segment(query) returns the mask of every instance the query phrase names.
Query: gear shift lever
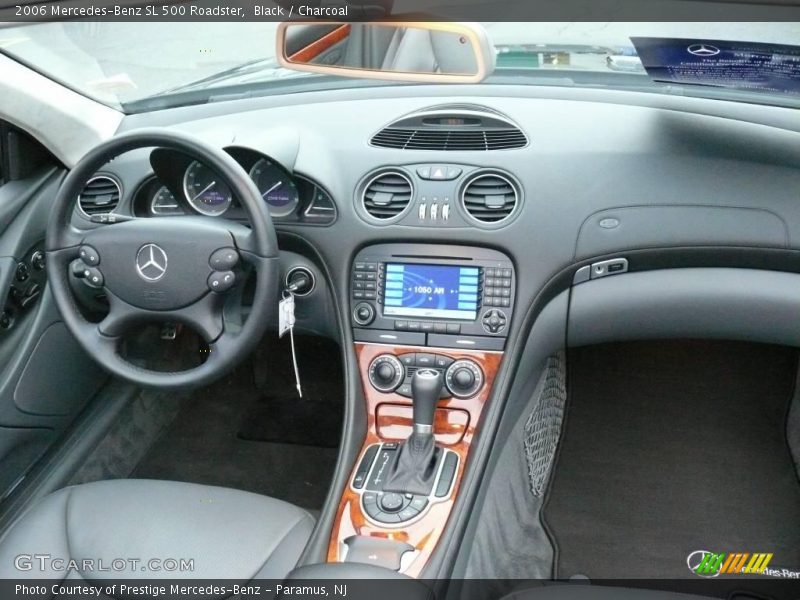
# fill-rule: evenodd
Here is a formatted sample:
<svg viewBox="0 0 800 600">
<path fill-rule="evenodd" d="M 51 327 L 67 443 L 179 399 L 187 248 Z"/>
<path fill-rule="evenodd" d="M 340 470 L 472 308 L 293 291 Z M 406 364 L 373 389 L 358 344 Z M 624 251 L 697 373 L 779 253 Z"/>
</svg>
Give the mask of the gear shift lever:
<svg viewBox="0 0 800 600">
<path fill-rule="evenodd" d="M 413 405 L 413 430 L 411 435 L 401 446 L 388 475 L 383 491 L 416 494 L 426 496 L 430 494 L 435 477 L 440 451 L 436 446 L 433 431 L 435 412 L 443 384 L 443 377 L 441 371 L 430 369 L 420 369 L 413 375 L 411 384 Z"/>
<path fill-rule="evenodd" d="M 413 430 L 415 434 L 428 435 L 432 434 L 435 412 L 443 384 L 443 377 L 441 371 L 430 369 L 420 369 L 414 374 L 411 384 L 413 404 Z"/>
</svg>

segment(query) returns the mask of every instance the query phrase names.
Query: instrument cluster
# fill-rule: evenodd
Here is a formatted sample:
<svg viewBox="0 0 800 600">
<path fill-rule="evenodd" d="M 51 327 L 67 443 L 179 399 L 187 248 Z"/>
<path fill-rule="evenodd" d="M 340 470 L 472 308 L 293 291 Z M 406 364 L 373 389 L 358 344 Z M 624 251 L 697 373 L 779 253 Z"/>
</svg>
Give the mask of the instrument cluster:
<svg viewBox="0 0 800 600">
<path fill-rule="evenodd" d="M 237 219 L 246 217 L 243 209 L 229 187 L 214 171 L 204 164 L 180 153 L 170 150 L 158 149 L 153 151 L 150 161 L 155 175 L 141 185 L 134 198 L 134 215 L 141 217 L 156 217 L 190 215 L 199 215 Z M 327 224 L 335 220 L 336 210 L 332 198 L 320 185 L 305 177 L 293 174 L 271 158 L 251 150 L 240 148 L 229 148 L 228 152 L 247 171 L 269 208 L 272 218 L 279 222 L 283 221 L 312 224 Z"/>
</svg>

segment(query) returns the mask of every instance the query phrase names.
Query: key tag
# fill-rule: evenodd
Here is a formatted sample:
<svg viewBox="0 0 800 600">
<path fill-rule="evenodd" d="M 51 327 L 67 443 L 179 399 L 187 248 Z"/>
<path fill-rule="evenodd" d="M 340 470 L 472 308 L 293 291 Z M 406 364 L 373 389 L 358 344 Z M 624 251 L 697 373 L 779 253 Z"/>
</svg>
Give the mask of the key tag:
<svg viewBox="0 0 800 600">
<path fill-rule="evenodd" d="M 287 331 L 291 331 L 295 323 L 295 300 L 294 296 L 291 292 L 283 291 L 282 298 L 279 303 L 279 338 L 283 337 Z"/>
<path fill-rule="evenodd" d="M 296 387 L 299 397 L 303 398 L 293 334 L 293 328 L 295 324 L 295 298 L 291 291 L 285 290 L 282 294 L 282 298 L 279 304 L 279 336 L 281 339 L 288 330 L 289 333 L 293 366 L 296 382 Z"/>
</svg>

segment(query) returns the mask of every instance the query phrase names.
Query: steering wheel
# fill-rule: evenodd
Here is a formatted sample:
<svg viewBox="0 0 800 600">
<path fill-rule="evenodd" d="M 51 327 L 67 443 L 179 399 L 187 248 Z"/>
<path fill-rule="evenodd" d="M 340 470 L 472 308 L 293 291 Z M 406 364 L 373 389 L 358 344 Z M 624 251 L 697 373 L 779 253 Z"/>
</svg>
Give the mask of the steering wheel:
<svg viewBox="0 0 800 600">
<path fill-rule="evenodd" d="M 49 284 L 64 322 L 86 352 L 111 373 L 142 386 L 169 388 L 203 385 L 228 372 L 255 347 L 277 310 L 278 244 L 270 214 L 255 185 L 240 165 L 227 153 L 181 133 L 164 130 L 141 130 L 114 137 L 89 152 L 68 174 L 57 193 L 46 233 L 46 260 Z M 142 147 L 161 147 L 180 151 L 210 167 L 232 191 L 246 211 L 251 227 L 224 219 L 194 216 L 134 219 L 81 231 L 71 225 L 74 205 L 82 189 L 95 172 L 117 155 Z M 149 321 L 176 322 L 192 327 L 209 346 L 205 363 L 184 371 L 164 372 L 141 368 L 119 355 L 119 341 L 129 327 Z M 252 308 L 243 325 L 228 322 L 223 313 L 226 297 L 242 274 L 241 267 L 250 265 L 257 273 Z M 109 301 L 109 313 L 97 324 L 84 318 L 72 294 L 69 277 L 85 277 L 92 286 L 103 289 Z"/>
</svg>

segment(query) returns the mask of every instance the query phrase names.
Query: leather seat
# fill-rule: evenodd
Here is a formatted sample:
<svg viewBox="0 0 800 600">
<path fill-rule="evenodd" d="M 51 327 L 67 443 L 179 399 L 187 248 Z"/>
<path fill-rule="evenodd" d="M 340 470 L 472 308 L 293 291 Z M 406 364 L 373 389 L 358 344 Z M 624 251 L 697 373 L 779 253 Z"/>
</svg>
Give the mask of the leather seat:
<svg viewBox="0 0 800 600">
<path fill-rule="evenodd" d="M 294 568 L 312 532 L 314 520 L 307 512 L 286 502 L 246 492 L 211 486 L 165 481 L 141 480 L 109 480 L 68 487 L 47 496 L 27 510 L 0 539 L 0 578 L 83 578 L 88 579 L 117 578 L 224 579 L 283 578 Z M 49 555 L 50 559 L 42 570 L 38 560 L 24 558 L 33 555 Z M 168 559 L 194 561 L 191 567 L 169 564 Z M 152 558 L 159 562 L 158 570 L 142 570 Z M 140 564 L 129 563 L 121 570 L 119 560 L 138 559 Z M 98 561 L 113 570 L 100 572 Z M 84 559 L 95 560 L 92 566 L 80 564 Z M 68 569 L 70 559 L 79 563 Z"/>
</svg>

